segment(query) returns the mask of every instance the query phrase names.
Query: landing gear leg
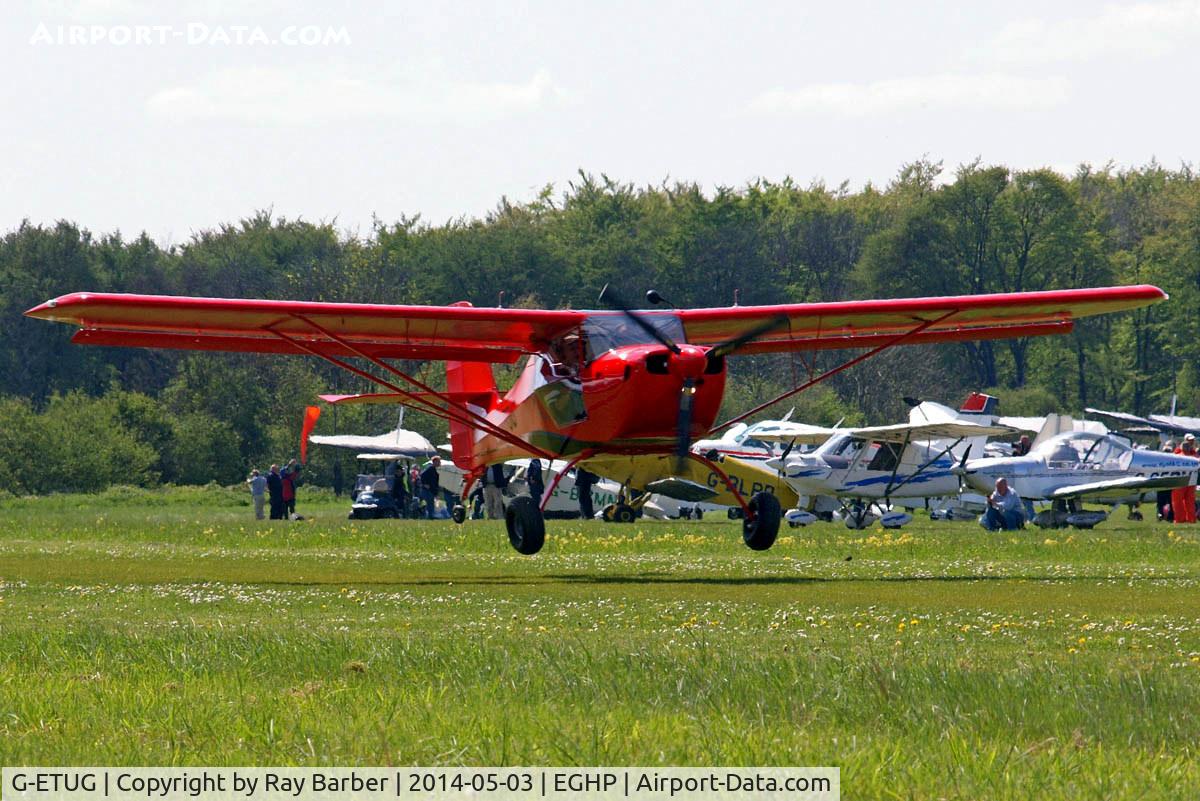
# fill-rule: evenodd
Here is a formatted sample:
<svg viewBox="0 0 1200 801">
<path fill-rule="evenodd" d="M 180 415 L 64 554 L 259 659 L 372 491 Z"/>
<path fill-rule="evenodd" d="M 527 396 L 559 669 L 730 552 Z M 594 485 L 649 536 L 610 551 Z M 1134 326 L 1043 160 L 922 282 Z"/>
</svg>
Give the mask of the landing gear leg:
<svg viewBox="0 0 1200 801">
<path fill-rule="evenodd" d="M 741 508 L 743 524 L 743 538 L 746 545 L 754 550 L 765 550 L 771 547 L 775 542 L 782 519 L 781 507 L 777 498 L 771 492 L 761 491 L 757 493 L 747 502 L 736 484 L 716 462 L 700 454 L 690 452 L 687 457 L 705 466 L 720 478 L 738 502 Z M 734 509 L 729 516 L 734 519 Z"/>
<path fill-rule="evenodd" d="M 531 497 L 522 495 L 512 499 L 506 510 L 505 520 L 510 542 L 515 550 L 524 555 L 534 555 L 544 546 L 545 533 L 544 518 L 537 502 Z"/>
</svg>

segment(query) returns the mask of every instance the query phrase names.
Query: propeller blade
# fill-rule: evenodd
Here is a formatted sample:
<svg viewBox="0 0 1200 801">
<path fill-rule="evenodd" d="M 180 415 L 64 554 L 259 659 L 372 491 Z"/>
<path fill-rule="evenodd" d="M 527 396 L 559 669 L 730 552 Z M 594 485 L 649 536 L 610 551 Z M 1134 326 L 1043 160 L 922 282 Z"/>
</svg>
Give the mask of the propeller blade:
<svg viewBox="0 0 1200 801">
<path fill-rule="evenodd" d="M 969 444 L 963 454 L 955 471 L 954 471 L 958 479 L 960 493 L 967 488 L 967 484 L 965 480 L 965 465 L 969 457 L 970 452 L 973 446 Z"/>
<path fill-rule="evenodd" d="M 599 302 L 619 310 L 628 320 L 634 324 L 650 337 L 661 344 L 674 354 L 681 352 L 677 344 L 667 335 L 656 328 L 631 309 L 607 283 L 602 289 L 598 297 Z"/>
<path fill-rule="evenodd" d="M 764 335 L 787 324 L 789 319 L 784 315 L 779 315 L 749 329 L 741 334 L 716 345 L 709 352 L 709 357 L 718 358 L 731 354 L 742 347 L 760 338 Z"/>
<path fill-rule="evenodd" d="M 797 440 L 794 437 L 783 450 L 778 458 L 779 462 L 779 466 L 778 473 L 780 477 L 784 477 L 786 459 L 793 450 Z"/>
<path fill-rule="evenodd" d="M 969 457 L 973 444 L 969 444 L 967 448 L 964 451 L 963 455 L 960 460 L 958 467 L 960 471 L 965 469 L 965 465 Z"/>
</svg>

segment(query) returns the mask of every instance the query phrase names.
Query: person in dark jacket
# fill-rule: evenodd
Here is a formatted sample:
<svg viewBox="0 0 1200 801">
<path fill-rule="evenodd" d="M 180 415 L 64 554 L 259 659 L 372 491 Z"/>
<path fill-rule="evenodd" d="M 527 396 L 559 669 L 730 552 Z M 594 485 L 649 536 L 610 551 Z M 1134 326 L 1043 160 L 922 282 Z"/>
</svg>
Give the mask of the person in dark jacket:
<svg viewBox="0 0 1200 801">
<path fill-rule="evenodd" d="M 577 491 L 581 517 L 586 520 L 592 519 L 595 515 L 591 489 L 598 477 L 579 466 L 576 470 L 575 487 Z"/>
<path fill-rule="evenodd" d="M 398 461 L 392 464 L 392 495 L 399 513 L 401 517 L 408 517 L 409 498 L 408 489 L 405 481 L 408 472 Z"/>
<path fill-rule="evenodd" d="M 436 496 L 440 490 L 440 478 L 438 470 L 442 460 L 436 454 L 420 473 L 421 496 L 425 504 L 426 517 L 430 519 L 434 517 Z"/>
<path fill-rule="evenodd" d="M 539 459 L 533 457 L 530 462 L 526 475 L 530 493 L 535 502 L 541 503 L 545 490 L 542 465 Z"/>
<path fill-rule="evenodd" d="M 269 517 L 273 520 L 285 518 L 285 510 L 283 498 L 283 486 L 278 464 L 272 464 L 267 477 L 267 487 L 269 499 L 270 513 Z"/>
</svg>

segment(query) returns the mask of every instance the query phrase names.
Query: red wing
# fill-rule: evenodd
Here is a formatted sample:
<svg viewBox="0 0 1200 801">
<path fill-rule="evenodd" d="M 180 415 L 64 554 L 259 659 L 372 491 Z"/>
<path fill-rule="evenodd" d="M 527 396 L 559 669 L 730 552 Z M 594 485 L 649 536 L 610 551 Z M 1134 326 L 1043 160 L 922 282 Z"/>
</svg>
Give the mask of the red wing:
<svg viewBox="0 0 1200 801">
<path fill-rule="evenodd" d="M 73 340 L 83 344 L 293 354 L 316 351 L 323 355 L 349 357 L 355 349 L 376 358 L 446 359 L 511 363 L 524 353 L 538 352 L 553 337 L 581 323 L 586 314 L 576 311 L 473 308 L 469 306 L 407 306 L 230 299 L 91 293 L 75 293 L 52 300 L 27 312 L 28 316 L 76 324 L 81 328 Z"/>
<path fill-rule="evenodd" d="M 679 311 L 689 343 L 705 345 L 721 343 L 775 317 L 787 318 L 784 324 L 736 352 L 744 354 L 801 350 L 874 347 L 909 332 L 925 322 L 930 325 L 905 340 L 905 344 L 1015 337 L 1069 332 L 1076 318 L 1136 308 L 1166 299 L 1167 295 L 1155 286 L 1136 286 L 965 296 L 686 310 Z"/>
</svg>

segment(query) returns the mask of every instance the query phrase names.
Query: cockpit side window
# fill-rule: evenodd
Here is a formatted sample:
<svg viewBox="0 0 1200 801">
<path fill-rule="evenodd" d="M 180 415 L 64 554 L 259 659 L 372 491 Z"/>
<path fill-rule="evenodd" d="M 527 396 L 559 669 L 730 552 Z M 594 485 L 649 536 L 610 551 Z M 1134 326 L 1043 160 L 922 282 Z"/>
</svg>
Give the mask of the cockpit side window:
<svg viewBox="0 0 1200 801">
<path fill-rule="evenodd" d="M 868 465 L 867 469 L 875 471 L 891 471 L 895 470 L 900 461 L 901 447 L 898 443 L 879 443 L 879 447 Z"/>
</svg>

